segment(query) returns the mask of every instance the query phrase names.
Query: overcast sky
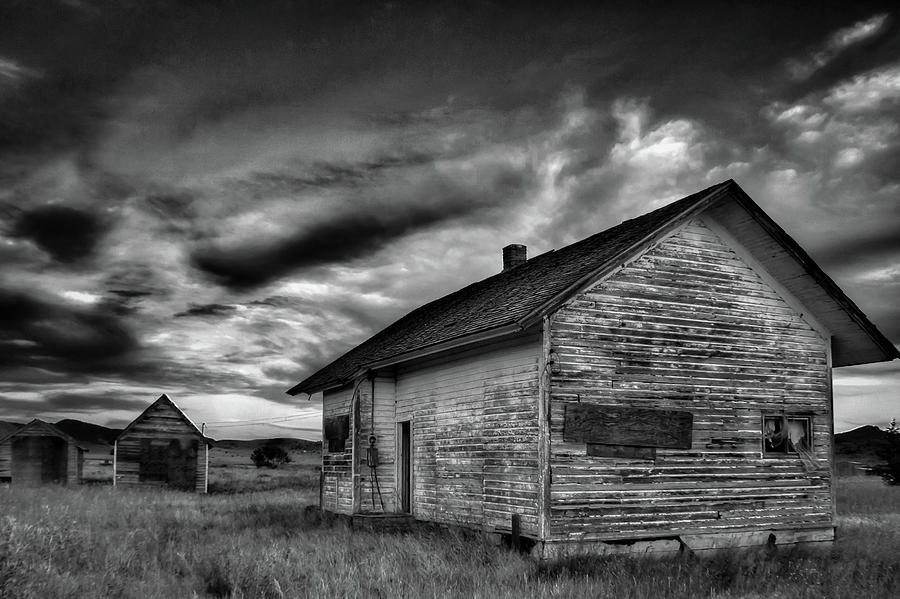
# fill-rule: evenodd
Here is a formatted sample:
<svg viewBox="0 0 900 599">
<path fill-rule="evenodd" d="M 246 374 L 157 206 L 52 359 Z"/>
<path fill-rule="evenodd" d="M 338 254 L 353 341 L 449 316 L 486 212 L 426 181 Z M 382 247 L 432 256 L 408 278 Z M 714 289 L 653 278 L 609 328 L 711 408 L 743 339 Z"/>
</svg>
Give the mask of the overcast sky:
<svg viewBox="0 0 900 599">
<path fill-rule="evenodd" d="M 410 309 L 499 271 L 502 245 L 524 242 L 531 256 L 569 243 L 731 177 L 795 238 L 894 343 L 900 340 L 900 22 L 890 3 L 851 3 L 831 13 L 820 3 L 708 3 L 651 10 L 641 3 L 559 4 L 540 10 L 509 2 L 383 3 L 46 0 L 0 3 L 0 420 L 74 418 L 122 427 L 164 391 L 215 438 L 318 435 L 320 403 L 286 395 L 285 390 Z M 835 371 L 836 426 L 839 431 L 900 417 L 900 366 L 896 362 Z M 238 421 L 275 421 L 269 425 L 239 426 Z"/>
</svg>

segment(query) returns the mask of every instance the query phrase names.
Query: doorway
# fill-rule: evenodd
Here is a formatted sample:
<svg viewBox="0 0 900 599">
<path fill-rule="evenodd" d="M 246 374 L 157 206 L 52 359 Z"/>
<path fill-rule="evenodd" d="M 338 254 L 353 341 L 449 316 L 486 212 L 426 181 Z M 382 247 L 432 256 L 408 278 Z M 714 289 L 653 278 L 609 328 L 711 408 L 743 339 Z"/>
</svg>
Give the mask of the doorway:
<svg viewBox="0 0 900 599">
<path fill-rule="evenodd" d="M 411 513 L 411 508 L 412 454 L 411 425 L 410 421 L 398 422 L 399 452 L 398 460 L 399 468 L 399 505 L 401 513 Z"/>
</svg>

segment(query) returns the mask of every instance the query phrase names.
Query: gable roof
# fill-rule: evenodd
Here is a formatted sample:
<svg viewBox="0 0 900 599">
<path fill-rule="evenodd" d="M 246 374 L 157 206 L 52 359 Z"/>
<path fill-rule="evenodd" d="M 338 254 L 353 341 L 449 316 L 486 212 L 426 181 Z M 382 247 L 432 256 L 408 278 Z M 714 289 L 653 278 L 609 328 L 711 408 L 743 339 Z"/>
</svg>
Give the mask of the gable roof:
<svg viewBox="0 0 900 599">
<path fill-rule="evenodd" d="M 0 444 L 27 431 L 40 429 L 48 435 L 59 437 L 63 439 L 68 443 L 74 445 L 80 449 L 84 450 L 85 448 L 79 444 L 79 441 L 61 430 L 54 425 L 40 419 L 35 418 L 28 423 L 11 432 L 1 439 Z"/>
<path fill-rule="evenodd" d="M 814 284 L 817 293 L 824 291 L 857 328 L 851 334 L 864 336 L 870 350 L 863 361 L 889 360 L 900 356 L 893 344 L 882 335 L 859 309 L 789 236 L 756 205 L 733 180 L 728 180 L 560 249 L 541 254 L 520 265 L 475 283 L 414 310 L 290 389 L 288 394 L 311 393 L 345 384 L 366 369 L 400 362 L 423 353 L 522 331 L 535 324 L 583 287 L 613 269 L 689 219 L 714 206 L 730 203 L 739 205 L 761 225 L 767 238 L 772 238 Z M 834 355 L 834 365 L 861 363 L 850 356 Z"/>
<path fill-rule="evenodd" d="M 209 443 L 212 441 L 206 438 L 201 431 L 190 419 L 166 394 L 162 394 L 159 398 L 150 405 L 121 432 L 116 439 L 117 441 L 127 434 L 135 424 L 142 420 L 150 411 L 160 404 L 165 404 L 172 408 L 180 419 L 194 432 Z"/>
</svg>

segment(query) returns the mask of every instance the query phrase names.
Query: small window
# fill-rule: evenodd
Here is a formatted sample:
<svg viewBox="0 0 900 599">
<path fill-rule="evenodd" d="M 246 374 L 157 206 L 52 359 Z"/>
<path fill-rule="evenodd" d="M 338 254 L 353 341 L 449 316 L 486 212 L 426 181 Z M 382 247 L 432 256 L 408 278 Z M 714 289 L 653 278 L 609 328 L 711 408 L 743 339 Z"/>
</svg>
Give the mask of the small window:
<svg viewBox="0 0 900 599">
<path fill-rule="evenodd" d="M 328 442 L 328 453 L 339 453 L 345 451 L 345 444 L 346 440 L 349 436 L 349 415 L 339 415 L 341 416 L 325 417 L 323 423 L 323 436 Z"/>
<path fill-rule="evenodd" d="M 811 417 L 774 415 L 763 417 L 763 443 L 764 455 L 770 456 L 802 454 L 807 454 L 812 451 L 811 434 Z"/>
</svg>

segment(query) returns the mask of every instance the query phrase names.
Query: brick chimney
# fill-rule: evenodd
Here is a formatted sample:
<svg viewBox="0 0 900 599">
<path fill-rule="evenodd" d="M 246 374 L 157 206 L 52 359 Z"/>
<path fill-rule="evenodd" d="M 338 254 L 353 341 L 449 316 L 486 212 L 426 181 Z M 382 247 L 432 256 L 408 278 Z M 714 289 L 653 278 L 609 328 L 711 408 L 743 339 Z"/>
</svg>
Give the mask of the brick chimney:
<svg viewBox="0 0 900 599">
<path fill-rule="evenodd" d="M 527 259 L 527 249 L 525 245 L 517 244 L 510 244 L 503 248 L 502 252 L 503 258 L 503 271 L 505 271 L 525 263 Z"/>
</svg>

